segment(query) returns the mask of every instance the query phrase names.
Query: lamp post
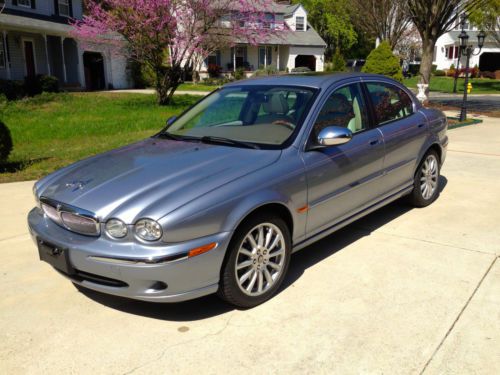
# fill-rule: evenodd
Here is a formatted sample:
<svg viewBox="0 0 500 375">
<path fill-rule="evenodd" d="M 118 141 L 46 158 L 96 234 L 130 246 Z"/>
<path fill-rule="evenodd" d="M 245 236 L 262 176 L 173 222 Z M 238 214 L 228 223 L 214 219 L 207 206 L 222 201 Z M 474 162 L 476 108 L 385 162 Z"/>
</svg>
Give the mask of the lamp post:
<svg viewBox="0 0 500 375">
<path fill-rule="evenodd" d="M 460 115 L 460 121 L 464 121 L 467 116 L 467 92 L 469 73 L 469 67 L 470 57 L 479 55 L 483 46 L 486 35 L 485 35 L 484 31 L 480 31 L 477 36 L 478 42 L 477 48 L 479 48 L 478 52 L 474 53 L 476 47 L 468 44 L 469 36 L 465 30 L 465 20 L 466 16 L 463 16 L 461 24 L 462 28 L 461 32 L 459 36 L 460 42 L 460 53 L 462 56 L 466 56 L 465 73 L 464 92 Z"/>
</svg>

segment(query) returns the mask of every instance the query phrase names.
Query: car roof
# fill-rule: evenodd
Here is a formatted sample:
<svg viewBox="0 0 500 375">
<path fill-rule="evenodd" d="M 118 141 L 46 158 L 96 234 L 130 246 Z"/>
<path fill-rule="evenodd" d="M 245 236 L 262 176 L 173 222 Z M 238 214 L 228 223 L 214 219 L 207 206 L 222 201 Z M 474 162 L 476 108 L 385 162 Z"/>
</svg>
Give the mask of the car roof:
<svg viewBox="0 0 500 375">
<path fill-rule="evenodd" d="M 314 88 L 319 88 L 328 87 L 335 83 L 348 79 L 356 78 L 375 79 L 393 81 L 385 76 L 381 75 L 356 72 L 349 72 L 347 73 L 331 73 L 327 74 L 321 73 L 307 74 L 291 74 L 276 76 L 257 77 L 225 84 L 224 87 L 228 87 L 250 85 L 277 85 L 298 86 L 302 86 Z"/>
</svg>

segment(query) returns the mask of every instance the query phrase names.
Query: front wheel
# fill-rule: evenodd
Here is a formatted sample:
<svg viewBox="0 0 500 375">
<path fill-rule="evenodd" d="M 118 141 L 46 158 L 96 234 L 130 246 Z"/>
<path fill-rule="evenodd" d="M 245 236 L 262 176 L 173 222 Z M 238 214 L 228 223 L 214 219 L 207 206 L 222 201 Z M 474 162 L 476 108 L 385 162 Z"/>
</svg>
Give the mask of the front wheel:
<svg viewBox="0 0 500 375">
<path fill-rule="evenodd" d="M 274 295 L 284 279 L 290 261 L 291 251 L 291 238 L 289 230 L 286 224 L 280 217 L 266 214 L 255 216 L 241 225 L 236 232 L 228 248 L 228 255 L 222 269 L 219 295 L 226 301 L 236 306 L 246 308 L 255 306 L 269 299 Z"/>
<path fill-rule="evenodd" d="M 423 207 L 427 206 L 436 200 L 439 195 L 439 188 L 440 168 L 438 155 L 435 150 L 430 150 L 425 156 L 419 166 L 414 179 L 414 187 L 412 192 L 409 196 L 409 200 L 411 204 L 417 207 Z"/>
</svg>

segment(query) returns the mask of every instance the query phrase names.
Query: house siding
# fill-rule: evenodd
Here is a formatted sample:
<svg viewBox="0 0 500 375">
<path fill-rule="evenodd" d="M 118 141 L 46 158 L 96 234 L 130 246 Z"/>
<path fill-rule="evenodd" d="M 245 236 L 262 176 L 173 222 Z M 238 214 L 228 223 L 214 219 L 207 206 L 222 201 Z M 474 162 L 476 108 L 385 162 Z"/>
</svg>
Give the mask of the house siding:
<svg viewBox="0 0 500 375">
<path fill-rule="evenodd" d="M 23 80 L 26 74 L 23 51 L 23 39 L 29 39 L 34 41 L 34 51 L 36 67 L 36 74 L 48 74 L 46 62 L 46 57 L 44 43 L 44 39 L 38 34 L 19 32 L 12 32 L 12 31 L 7 34 L 11 67 L 11 78 L 14 80 Z M 3 79 L 7 78 L 6 69 L 1 71 L 4 72 Z"/>
<path fill-rule="evenodd" d="M 6 8 L 12 9 L 29 13 L 44 15 L 52 15 L 53 1 L 51 0 L 36 0 L 36 8 L 34 9 L 21 6 L 17 6 L 12 4 L 12 0 L 6 0 Z"/>
<path fill-rule="evenodd" d="M 6 8 L 24 12 L 34 14 L 49 16 L 55 15 L 57 13 L 55 9 L 55 0 L 36 0 L 36 5 L 35 9 L 18 6 L 13 5 L 12 0 L 6 0 Z M 83 11 L 82 0 L 72 0 L 73 17 L 78 19 L 82 19 Z"/>
</svg>

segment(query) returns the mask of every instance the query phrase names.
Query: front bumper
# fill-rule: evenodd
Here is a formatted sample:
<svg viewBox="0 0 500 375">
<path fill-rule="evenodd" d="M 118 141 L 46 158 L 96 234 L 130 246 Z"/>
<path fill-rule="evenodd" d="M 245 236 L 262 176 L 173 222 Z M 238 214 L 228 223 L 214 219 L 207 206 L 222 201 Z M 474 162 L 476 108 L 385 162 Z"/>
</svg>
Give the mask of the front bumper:
<svg viewBox="0 0 500 375">
<path fill-rule="evenodd" d="M 71 275 L 63 274 L 75 283 L 87 288 L 105 293 L 139 300 L 159 302 L 175 302 L 187 300 L 217 292 L 222 263 L 232 232 L 223 232 L 181 243 L 167 244 L 161 246 L 110 240 L 104 236 L 90 237 L 71 232 L 59 226 L 46 217 L 37 207 L 28 214 L 28 223 L 31 236 L 36 245 L 40 240 L 67 250 L 70 264 L 77 272 Z M 218 244 L 216 248 L 205 253 L 191 258 L 184 257 L 171 261 L 167 259 L 177 258 L 179 254 L 185 254 L 192 249 L 214 242 Z M 152 259 L 166 259 L 165 261 L 151 262 Z"/>
</svg>

